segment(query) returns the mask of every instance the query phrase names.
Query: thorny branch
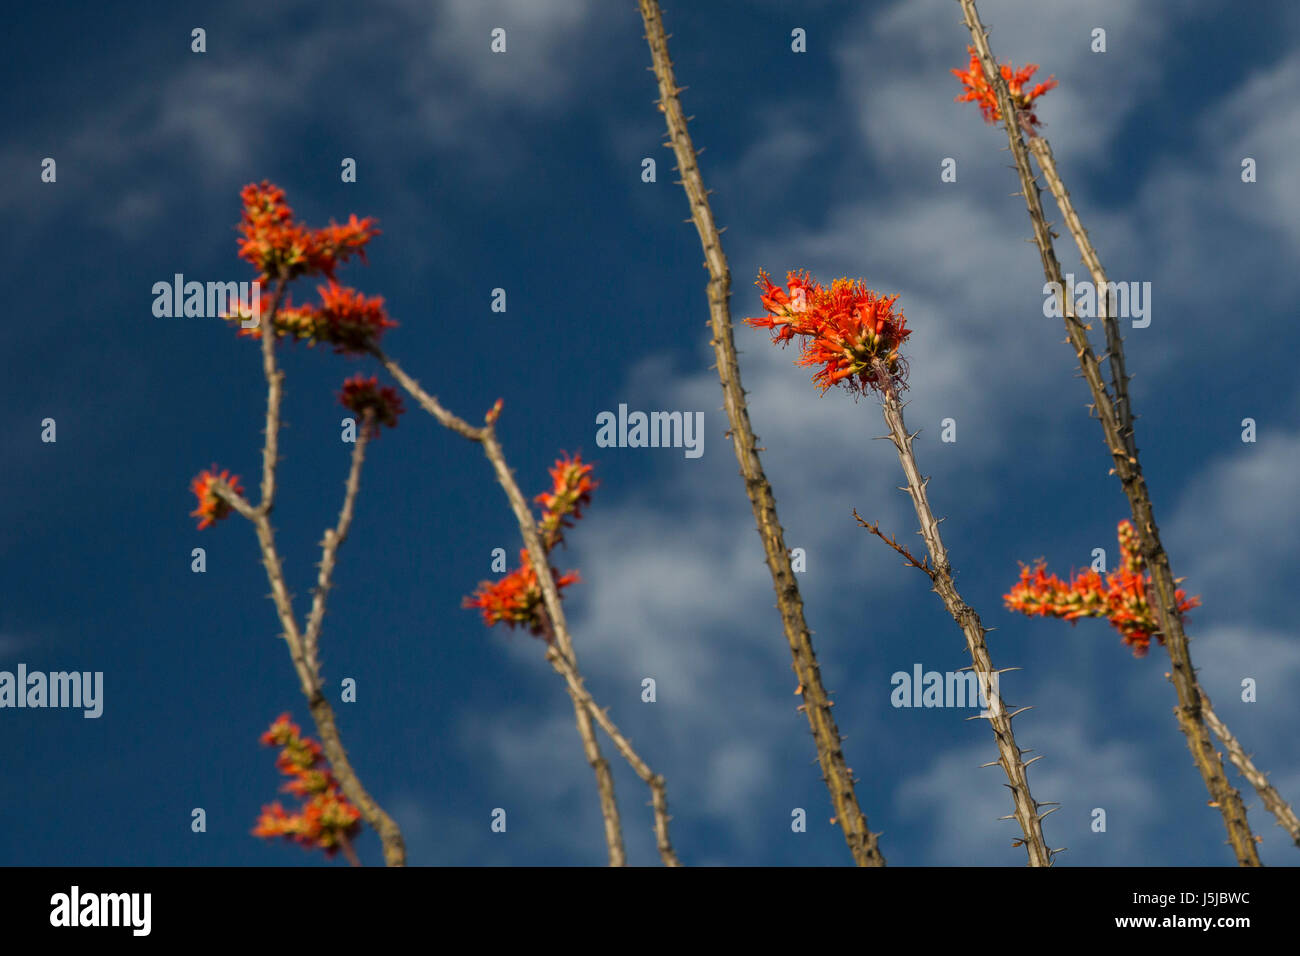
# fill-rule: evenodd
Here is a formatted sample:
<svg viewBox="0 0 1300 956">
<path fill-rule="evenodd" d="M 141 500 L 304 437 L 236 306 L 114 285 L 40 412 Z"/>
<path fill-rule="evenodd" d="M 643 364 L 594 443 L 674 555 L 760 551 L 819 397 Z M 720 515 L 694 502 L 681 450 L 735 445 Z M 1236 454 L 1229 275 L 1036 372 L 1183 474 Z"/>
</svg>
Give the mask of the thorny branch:
<svg viewBox="0 0 1300 956">
<path fill-rule="evenodd" d="M 993 684 L 994 670 L 985 638 L 987 631 L 974 609 L 964 602 L 955 586 L 947 553 L 939 533 L 938 522 L 931 509 L 926 489 L 928 479 L 921 476 L 913 451 L 913 435 L 907 432 L 896 388 L 884 363 L 877 359 L 877 380 L 885 383 L 882 390 L 883 413 L 907 480 L 907 489 L 920 523 L 920 532 L 929 552 L 930 568 L 923 567 L 912 558 L 912 563 L 930 575 L 945 606 L 962 631 L 988 706 L 986 716 L 994 731 L 999 752 L 998 762 L 1006 773 L 1013 799 L 1013 816 L 1021 827 L 1023 838 L 1014 844 L 1026 846 L 1030 866 L 1050 866 L 1056 850 L 1048 849 L 1040 821 L 1058 807 L 1039 812 L 1047 804 L 1034 801 L 1027 777 L 1027 766 L 1042 756 L 1025 761 L 1014 737 L 1011 720 L 1026 707 L 1009 714 Z M 910 554 L 859 519 L 862 524 L 909 558 Z"/>
<path fill-rule="evenodd" d="M 475 427 L 447 410 L 397 363 L 376 346 L 370 351 L 418 403 L 445 427 L 481 445 L 512 507 L 542 591 L 545 608 L 543 619 L 554 641 L 547 658 L 566 681 L 566 687 L 573 701 L 578 728 L 589 764 L 596 774 L 612 867 L 626 864 L 619 813 L 614 794 L 612 774 L 600 751 L 592 722 L 598 722 L 651 791 L 658 850 L 666 866 L 680 866 L 669 839 L 666 788 L 663 776 L 653 773 L 583 686 L 572 642 L 548 556 L 529 506 L 506 462 L 495 428 L 500 402 L 488 412 L 483 426 Z"/>
<path fill-rule="evenodd" d="M 278 369 L 274 356 L 275 316 L 283 300 L 286 284 L 281 280 L 261 332 L 263 364 L 268 390 L 261 504 L 255 508 L 222 481 L 213 490 L 254 525 L 283 635 L 327 758 L 343 792 L 378 834 L 387 866 L 405 866 L 405 842 L 399 827 L 363 786 L 344 749 L 332 707 L 324 694 L 315 652 L 337 549 L 350 524 L 370 422 L 368 416 L 355 445 L 344 502 L 335 531 L 326 533 L 318 587 L 305 636 L 299 629 L 269 517 L 273 506 L 278 450 L 283 371 Z"/>
<path fill-rule="evenodd" d="M 856 797 L 855 782 L 842 750 L 840 733 L 831 712 L 833 703 L 822 682 L 801 597 L 777 513 L 773 491 L 763 469 L 749 415 L 734 340 L 729 305 L 731 276 L 693 145 L 670 60 L 660 7 L 655 0 L 639 0 L 659 92 L 658 106 L 664 115 L 670 142 L 706 260 L 709 275 L 708 294 L 713 346 L 734 448 L 762 542 L 786 636 L 825 781 L 841 828 L 856 863 L 860 866 L 885 866 L 885 860 Z"/>
<path fill-rule="evenodd" d="M 1131 435 L 1126 433 L 1125 423 L 1131 423 L 1131 410 L 1119 412 L 1105 384 L 1085 326 L 1074 314 L 1073 304 L 1065 301 L 1064 282 L 1040 199 L 1040 189 L 1031 170 L 1028 153 L 1019 122 L 1004 123 L 1047 281 L 1056 283 L 1069 339 L 1091 392 L 1096 413 L 1130 507 L 1158 600 L 1155 607 L 1172 665 L 1172 679 L 1178 699 L 1177 718 L 1211 798 L 1210 805 L 1218 808 L 1239 865 L 1260 866 L 1256 843 L 1239 793 L 1228 780 L 1204 719 L 1202 698 L 1176 599 L 1177 587 L 1166 551 L 1161 543 L 1150 497 Z M 979 19 L 974 0 L 958 0 L 986 79 L 997 96 L 1002 117 L 1017 116 L 1009 90 L 988 44 L 987 31 Z M 1115 354 L 1122 351 L 1122 342 L 1113 342 Z"/>
</svg>

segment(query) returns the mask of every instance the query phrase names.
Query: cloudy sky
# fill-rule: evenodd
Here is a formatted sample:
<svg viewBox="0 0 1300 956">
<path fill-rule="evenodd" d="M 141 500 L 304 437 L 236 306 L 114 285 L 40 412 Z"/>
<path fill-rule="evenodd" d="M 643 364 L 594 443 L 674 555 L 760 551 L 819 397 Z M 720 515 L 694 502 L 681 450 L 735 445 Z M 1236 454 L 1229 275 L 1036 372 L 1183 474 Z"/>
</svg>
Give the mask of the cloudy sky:
<svg viewBox="0 0 1300 956">
<path fill-rule="evenodd" d="M 701 252 L 673 171 L 635 5 L 584 0 L 384 0 L 364 8 L 335 3 L 49 4 L 17 11 L 7 40 L 0 188 L 9 308 L 0 543 L 0 669 L 103 671 L 104 712 L 0 709 L 0 864 L 325 864 L 322 857 L 248 834 L 281 782 L 257 736 L 283 710 L 310 724 L 274 615 L 251 527 L 237 518 L 197 532 L 189 479 L 213 461 L 256 484 L 265 393 L 256 346 L 213 319 L 154 317 L 155 281 L 254 279 L 234 253 L 240 186 L 269 178 L 308 223 L 375 215 L 384 233 L 340 278 L 384 299 L 400 326 L 385 339 L 390 353 L 455 411 L 471 419 L 504 396 L 500 435 L 526 492 L 539 492 L 560 449 L 595 459 L 601 488 L 557 564 L 583 573 L 566 604 L 588 686 L 669 785 L 674 843 L 687 865 L 843 865 L 851 862 L 817 769 L 760 545 L 728 438 L 708 336 Z M 714 2 L 668 8 L 672 52 L 734 276 L 733 315 L 758 315 L 757 269 L 857 277 L 898 299 L 911 327 L 908 421 L 964 598 L 983 614 L 1007 702 L 1035 707 L 1017 720 L 1018 741 L 1045 757 L 1030 770 L 1035 797 L 1063 805 L 1044 825 L 1061 865 L 1231 864 L 1222 829 L 1176 727 L 1165 652 L 1137 661 L 1103 622 L 1028 621 L 1001 605 L 1019 564 L 1042 556 L 1062 575 L 1116 549 L 1115 524 L 1128 513 L 1058 320 L 1043 317 L 1042 275 L 1003 135 L 954 98 L 968 38 L 953 0 L 852 3 Z M 1175 571 L 1205 603 L 1189 617 L 1193 656 L 1214 706 L 1289 800 L 1300 800 L 1299 647 L 1291 605 L 1300 513 L 1300 387 L 1294 371 L 1300 237 L 1300 11 L 1288 3 L 1168 2 L 983 0 L 995 54 L 1058 78 L 1037 113 L 1111 279 L 1152 283 L 1151 325 L 1127 333 L 1139 448 Z M 355 678 L 358 701 L 336 704 L 344 740 L 364 783 L 404 828 L 413 865 L 598 864 L 606 859 L 595 791 L 562 685 L 529 635 L 488 629 L 459 602 L 490 570 L 492 549 L 518 552 L 518 530 L 480 452 L 414 408 L 372 448 L 321 641 L 327 686 Z M 890 864 L 1022 865 L 1008 799 L 988 728 L 962 708 L 893 708 L 891 674 L 968 664 L 961 636 L 924 580 L 852 521 L 852 508 L 908 541 L 916 526 L 876 401 L 816 392 L 791 354 L 738 327 L 743 376 L 789 544 L 808 555 L 799 583 L 863 808 Z M 336 515 L 348 462 L 335 395 L 344 376 L 379 370 L 321 349 L 283 348 L 287 387 L 276 529 L 300 613 L 306 612 L 322 530 Z M 596 415 L 619 407 L 704 413 L 704 450 L 596 447 Z M 646 791 L 609 746 L 632 863 L 655 864 Z M 1253 792 L 1244 792 L 1267 864 L 1300 862 Z M 1065 231 L 1056 248 L 1068 272 L 1085 273 Z M 357 182 L 340 182 L 343 158 L 357 160 Z M 496 807 L 508 811 L 507 833 L 489 829 Z M 193 548 L 206 549 L 207 572 L 191 572 Z M 807 810 L 808 832 L 791 832 L 794 809 Z M 938 440 L 943 419 L 956 420 L 956 442 Z M 359 851 L 378 863 L 378 840 L 367 834 Z M 191 52 L 193 28 L 206 30 L 206 53 Z M 56 159 L 57 182 L 41 182 L 44 158 Z"/>
</svg>

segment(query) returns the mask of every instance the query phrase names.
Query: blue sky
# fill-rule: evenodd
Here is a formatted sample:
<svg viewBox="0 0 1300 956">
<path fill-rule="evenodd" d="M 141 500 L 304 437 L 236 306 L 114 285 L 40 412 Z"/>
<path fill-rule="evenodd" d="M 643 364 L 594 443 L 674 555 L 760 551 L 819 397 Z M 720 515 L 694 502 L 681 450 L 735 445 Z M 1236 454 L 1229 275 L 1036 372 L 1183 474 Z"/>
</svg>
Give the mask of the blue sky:
<svg viewBox="0 0 1300 956">
<path fill-rule="evenodd" d="M 557 564 L 583 572 L 566 605 L 590 689 L 669 784 L 674 843 L 687 865 L 848 864 L 817 769 L 753 520 L 734 461 L 708 343 L 705 270 L 668 150 L 635 7 L 589 0 L 459 0 L 369 4 L 48 4 L 15 12 L 6 43 L 6 142 L 0 149 L 8 335 L 0 544 L 0 669 L 103 671 L 104 714 L 0 709 L 0 864 L 321 865 L 321 857 L 247 833 L 281 782 L 257 735 L 283 710 L 310 724 L 270 604 L 251 526 L 237 518 L 198 533 L 188 481 L 212 461 L 256 483 L 265 395 L 256 347 L 215 320 L 153 317 L 151 287 L 178 272 L 204 281 L 253 279 L 234 248 L 240 186 L 270 178 L 311 225 L 355 214 L 377 216 L 384 234 L 340 278 L 386 300 L 400 326 L 385 340 L 391 354 L 455 411 L 471 419 L 504 396 L 500 435 L 526 493 L 540 491 L 556 452 L 580 450 L 596 462 L 601 488 Z M 1062 865 L 1231 864 L 1223 832 L 1174 721 L 1163 650 L 1136 661 L 1105 624 L 1028 621 L 1001 608 L 1020 561 L 1042 556 L 1060 573 L 1086 565 L 1128 513 L 1057 320 L 1042 317 L 1042 275 L 1002 136 L 954 98 L 968 38 L 951 0 L 863 3 L 708 2 L 666 10 L 676 68 L 734 275 L 733 315 L 757 314 L 756 270 L 858 276 L 898 299 L 912 329 L 909 422 L 963 595 L 985 618 L 1007 701 L 1036 708 L 1017 720 L 1018 740 L 1046 757 L 1030 770 L 1035 797 L 1063 803 L 1044 825 Z M 1300 53 L 1292 4 L 1086 2 L 1067 5 L 987 0 L 980 7 L 999 58 L 1035 62 L 1059 81 L 1037 113 L 1111 278 L 1153 283 L 1152 325 L 1127 335 L 1140 449 L 1174 570 L 1205 603 L 1190 616 L 1194 659 L 1217 710 L 1289 800 L 1300 799 L 1295 695 L 1300 659 L 1291 606 L 1300 502 L 1300 392 L 1294 371 L 1300 235 Z M 321 641 L 326 682 L 357 679 L 358 702 L 336 705 L 345 743 L 365 784 L 404 828 L 413 865 L 600 864 L 605 857 L 595 792 L 561 684 L 527 634 L 488 631 L 459 602 L 489 571 L 492 548 L 519 549 L 515 524 L 480 452 L 415 408 L 372 448 Z M 789 544 L 809 556 L 800 582 L 862 805 L 890 864 L 1021 865 L 1015 830 L 987 726 L 954 709 L 894 709 L 891 673 L 955 669 L 968 662 L 960 635 L 923 579 L 851 520 L 852 507 L 906 541 L 916 526 L 876 403 L 817 390 L 761 332 L 737 328 L 744 380 Z M 334 395 L 346 375 L 379 370 L 321 349 L 283 348 L 287 387 L 276 530 L 300 614 L 306 610 L 321 533 L 337 512 L 348 462 Z M 596 415 L 619 407 L 705 413 L 705 451 L 595 447 Z M 655 864 L 646 791 L 609 748 L 632 862 Z M 1250 791 L 1243 792 L 1267 864 L 1294 864 L 1296 853 Z M 1056 247 L 1068 271 L 1084 273 L 1066 233 Z M 507 53 L 489 53 L 491 28 L 507 29 Z M 358 160 L 358 182 L 339 182 L 342 158 Z M 808 833 L 791 833 L 791 809 L 807 809 Z M 191 548 L 207 549 L 207 573 L 191 573 Z M 189 52 L 193 27 L 207 30 L 207 53 Z M 957 183 L 939 181 L 943 158 L 957 159 Z M 39 181 L 44 157 L 57 159 L 57 183 Z M 490 832 L 494 807 L 507 808 L 507 833 Z M 957 442 L 937 440 L 945 417 L 957 419 Z M 641 702 L 642 678 L 656 678 L 658 702 Z M 642 158 L 658 161 L 657 183 L 641 182 Z M 1244 677 L 1258 680 L 1258 701 L 1239 700 Z M 1088 49 L 1096 26 L 1107 29 L 1107 53 Z M 790 52 L 793 28 L 807 30 L 807 53 Z M 1240 181 L 1246 156 L 1258 161 L 1258 183 Z M 207 833 L 190 832 L 194 807 L 206 809 Z M 57 420 L 57 443 L 39 440 L 44 418 Z M 1258 442 L 1240 441 L 1245 417 L 1257 421 Z M 507 289 L 506 313 L 489 310 L 496 287 Z"/>
</svg>

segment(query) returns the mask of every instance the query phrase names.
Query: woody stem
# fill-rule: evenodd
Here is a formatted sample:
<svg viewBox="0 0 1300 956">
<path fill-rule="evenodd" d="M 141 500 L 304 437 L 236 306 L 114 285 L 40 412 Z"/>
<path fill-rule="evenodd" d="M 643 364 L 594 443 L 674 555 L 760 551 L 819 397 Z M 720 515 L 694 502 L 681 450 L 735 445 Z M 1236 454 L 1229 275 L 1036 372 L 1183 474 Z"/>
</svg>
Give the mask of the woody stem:
<svg viewBox="0 0 1300 956">
<path fill-rule="evenodd" d="M 656 0 L 639 0 L 659 93 L 659 106 L 665 117 L 669 137 L 710 277 L 707 289 L 714 352 L 734 449 L 762 543 L 783 625 L 825 783 L 838 821 L 855 862 L 860 866 L 885 866 L 885 860 L 856 797 L 855 782 L 842 749 L 842 739 L 830 710 L 833 703 L 823 684 L 790 555 L 785 543 L 772 489 L 764 470 L 749 416 L 734 339 L 729 305 L 731 276 L 687 124 L 673 70 L 660 8 Z"/>
<path fill-rule="evenodd" d="M 557 647 L 576 672 L 577 664 L 555 581 L 547 555 L 528 505 L 506 461 L 490 418 L 482 427 L 475 427 L 447 410 L 396 362 L 374 345 L 370 351 L 413 398 L 443 426 L 481 445 L 506 495 L 517 521 L 542 592 L 546 614 L 545 623 L 550 629 Z M 586 758 L 595 775 L 611 866 L 626 866 L 626 856 L 611 770 L 600 749 L 594 729 L 592 714 L 587 705 L 570 687 L 569 692 L 574 705 L 576 723 Z"/>
<path fill-rule="evenodd" d="M 1105 384 L 1097 357 L 1087 336 L 1088 329 L 1074 313 L 1073 304 L 1065 301 L 1063 278 L 1041 202 L 1040 189 L 1031 170 L 1022 129 L 1017 122 L 1003 122 L 1046 278 L 1055 286 L 1068 337 L 1091 393 L 1103 435 L 1129 504 L 1133 520 L 1158 599 L 1155 608 L 1171 661 L 1171 676 L 1178 702 L 1177 719 L 1211 798 L 1211 804 L 1218 808 L 1239 866 L 1260 866 L 1257 848 L 1240 795 L 1227 779 L 1220 755 L 1215 750 L 1202 711 L 1202 694 L 1197 679 L 1176 598 L 1177 585 L 1159 534 L 1131 428 L 1131 410 L 1118 410 Z M 996 94 L 1003 118 L 1016 116 L 1007 84 L 993 56 L 973 0 L 958 0 L 987 82 Z M 1122 351 L 1122 342 L 1112 343 L 1116 352 Z"/>
<path fill-rule="evenodd" d="M 998 762 L 1007 776 L 1013 799 L 1013 815 L 1021 827 L 1030 866 L 1051 866 L 1053 853 L 1044 840 L 1041 820 L 1056 808 L 1039 814 L 1040 804 L 1032 798 L 1027 777 L 1027 765 L 1040 757 L 1034 757 L 1027 763 L 1015 739 L 1011 721 L 1024 707 L 1009 715 L 996 688 L 996 676 L 985 638 L 987 632 L 975 610 L 963 601 L 954 583 L 948 556 L 939 532 L 939 524 L 929 504 L 926 487 L 929 479 L 921 475 L 913 451 L 913 436 L 907 432 L 899 399 L 889 371 L 878 359 L 875 364 L 876 379 L 882 384 L 883 414 L 907 481 L 907 488 L 920 524 L 920 532 L 929 552 L 929 574 L 947 610 L 962 631 L 988 707 L 986 716 L 993 728 L 999 753 Z"/>
</svg>

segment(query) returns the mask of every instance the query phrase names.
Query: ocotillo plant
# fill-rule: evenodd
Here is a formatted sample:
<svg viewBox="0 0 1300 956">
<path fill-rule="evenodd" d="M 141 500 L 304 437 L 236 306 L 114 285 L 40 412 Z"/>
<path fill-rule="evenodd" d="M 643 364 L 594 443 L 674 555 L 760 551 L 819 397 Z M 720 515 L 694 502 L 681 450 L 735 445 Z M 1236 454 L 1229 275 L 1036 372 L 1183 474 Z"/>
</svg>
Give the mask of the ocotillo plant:
<svg viewBox="0 0 1300 956">
<path fill-rule="evenodd" d="M 505 492 L 523 538 L 529 567 L 540 570 L 537 577 L 546 624 L 553 639 L 546 655 L 555 670 L 563 676 L 574 705 L 585 754 L 597 777 L 611 865 L 620 866 L 626 863 L 612 774 L 598 747 L 592 720 L 605 730 L 621 754 L 652 792 L 657 847 L 665 865 L 680 865 L 669 840 L 666 786 L 662 776 L 653 772 L 584 687 L 560 598 L 560 586 L 551 568 L 544 539 L 545 515 L 540 529 L 506 461 L 495 427 L 503 406 L 501 399 L 486 413 L 484 425 L 476 427 L 448 411 L 375 343 L 370 351 L 419 404 L 443 426 L 472 441 L 480 444 Z"/>
<path fill-rule="evenodd" d="M 975 610 L 963 601 L 954 583 L 951 567 L 927 493 L 928 478 L 922 477 L 913 450 L 914 435 L 907 432 L 899 393 L 905 386 L 907 364 L 899 351 L 911 333 L 901 312 L 895 312 L 897 296 L 880 296 L 860 280 L 836 279 L 828 289 L 804 272 L 789 272 L 786 290 L 776 286 L 761 272 L 758 283 L 766 316 L 746 318 L 747 325 L 770 330 L 773 343 L 786 345 L 797 339 L 801 348 L 796 364 L 818 368 L 811 381 L 824 392 L 837 385 L 856 395 L 875 392 L 880 397 L 890 439 L 896 448 L 929 557 L 920 561 L 858 516 L 858 521 L 907 557 L 908 563 L 927 573 L 945 606 L 962 631 L 988 708 L 982 715 L 992 724 L 999 752 L 998 761 L 1008 779 L 1013 798 L 1013 814 L 1024 835 L 1012 845 L 1025 845 L 1031 866 L 1050 866 L 1056 850 L 1049 849 L 1042 831 L 1042 819 L 1057 808 L 1040 811 L 1046 804 L 1033 800 L 1027 776 L 1027 766 L 1040 756 L 1025 762 L 1010 721 L 1027 707 L 1008 713 L 996 688 L 997 679 L 985 638 L 987 631 Z"/>
<path fill-rule="evenodd" d="M 857 799 L 853 774 L 842 750 L 840 733 L 831 712 L 833 703 L 822 681 L 801 597 L 777 511 L 774 493 L 765 473 L 750 419 L 733 334 L 730 309 L 730 272 L 687 124 L 668 50 L 661 10 L 656 0 L 638 0 L 659 92 L 658 107 L 664 115 L 669 139 L 701 243 L 710 278 L 707 291 L 714 353 L 734 448 L 761 539 L 796 677 L 817 751 L 819 762 L 838 822 L 858 866 L 884 866 L 885 859 Z"/>
<path fill-rule="evenodd" d="M 1092 400 L 1117 475 L 1128 500 L 1143 559 L 1151 574 L 1156 617 L 1171 661 L 1171 677 L 1178 699 L 1177 719 L 1215 807 L 1219 810 L 1239 865 L 1259 865 L 1257 839 L 1250 828 L 1239 792 L 1228 781 L 1204 716 L 1209 702 L 1197 679 L 1178 606 L 1177 583 L 1160 536 L 1137 448 L 1122 340 L 1113 310 L 1102 304 L 1111 384 L 1107 388 L 1085 324 L 1074 314 L 1074 303 L 1066 301 L 1065 284 L 1028 155 L 1032 149 L 1100 290 L 1107 289 L 1104 272 L 1069 201 L 1046 140 L 1037 134 L 1037 118 L 1032 114 L 1031 101 L 1047 90 L 1044 83 L 1025 94 L 1023 80 L 1011 89 L 1018 75 L 1006 67 L 998 68 L 973 0 L 959 0 L 972 42 L 971 55 L 980 69 L 960 73 L 966 91 L 960 99 L 977 101 L 990 123 L 1014 116 L 1015 122 L 1003 122 L 1046 278 L 1055 290 L 1055 297 Z M 1281 803 L 1280 796 L 1260 790 L 1261 774 L 1248 772 L 1235 755 L 1242 752 L 1239 745 L 1229 745 L 1225 742 L 1232 757 L 1269 806 Z"/>
<path fill-rule="evenodd" d="M 379 835 L 387 866 L 405 866 L 405 844 L 400 828 L 364 788 L 344 749 L 332 706 L 323 690 L 318 648 L 337 552 L 351 525 L 367 443 L 377 432 L 381 421 L 394 425 L 401 406 L 393 389 L 378 389 L 377 381 L 345 383 L 342 400 L 361 415 L 342 507 L 335 527 L 325 532 L 317 584 L 306 624 L 299 627 L 270 520 L 275 498 L 283 377 L 275 358 L 275 340 L 285 335 L 334 345 L 336 352 L 353 351 L 394 324 L 384 315 L 381 300 L 367 301 L 334 284 L 335 269 L 353 255 L 364 255 L 364 248 L 377 233 L 373 220 L 351 217 L 348 223 L 313 230 L 295 221 L 282 191 L 268 183 L 246 186 L 241 194 L 244 206 L 240 229 L 240 256 L 258 268 L 261 282 L 274 284 L 275 290 L 268 315 L 260 316 L 255 303 L 239 303 L 226 318 L 240 323 L 240 333 L 260 339 L 264 374 L 267 384 L 267 405 L 260 504 L 253 506 L 243 495 L 237 479 L 225 472 L 205 471 L 193 483 L 201 529 L 235 511 L 254 525 L 281 630 L 330 766 L 343 793 Z M 292 307 L 287 296 L 288 286 L 295 278 L 324 274 L 330 285 L 321 288 L 322 307 Z"/>
<path fill-rule="evenodd" d="M 267 446 L 264 456 L 263 504 L 255 508 L 243 499 L 236 479 L 208 472 L 195 481 L 202 527 L 235 511 L 254 521 L 285 634 L 328 758 L 345 794 L 379 833 L 390 865 L 404 862 L 400 831 L 361 787 L 338 740 L 329 703 L 322 695 L 317 647 L 337 550 L 350 525 L 366 446 L 382 425 L 394 426 L 403 409 L 396 389 L 358 375 L 344 383 L 341 402 L 361 417 L 343 506 L 336 529 L 326 532 L 316 593 L 306 627 L 298 629 L 268 518 L 274 483 L 282 373 L 276 368 L 273 343 L 282 338 L 331 345 L 338 354 L 375 356 L 419 403 L 447 428 L 481 444 L 515 514 L 525 543 L 519 570 L 471 600 L 489 616 L 491 609 L 516 617 L 547 637 L 549 662 L 567 682 L 586 756 L 596 774 L 611 865 L 626 863 L 612 774 L 600 751 L 594 728 L 598 723 L 651 791 L 657 847 L 666 865 L 679 865 L 669 839 L 666 788 L 663 778 L 652 771 L 584 687 L 558 594 L 577 577 L 556 576 L 546 557 L 591 495 L 590 465 L 565 457 L 555 463 L 553 490 L 538 497 L 545 508 L 540 522 L 534 519 L 506 461 L 494 428 L 504 406 L 500 400 L 486 413 L 484 425 L 477 428 L 449 413 L 379 347 L 384 332 L 396 326 L 381 300 L 335 282 L 335 266 L 354 253 L 361 254 L 377 230 L 369 218 L 314 231 L 295 221 L 282 190 L 267 183 L 245 188 L 241 254 L 261 269 L 263 281 L 276 281 L 276 293 L 269 315 L 259 318 L 250 303 L 241 303 L 226 318 L 240 323 L 240 334 L 261 339 L 268 387 Z M 284 291 L 292 278 L 322 273 L 329 282 L 318 288 L 319 302 L 294 306 Z"/>
<path fill-rule="evenodd" d="M 547 658 L 564 677 L 571 692 L 577 694 L 635 771 L 651 790 L 656 841 L 663 862 L 671 867 L 680 865 L 669 839 L 665 781 L 644 763 L 616 727 L 585 690 L 570 659 L 556 647 L 556 629 L 546 606 L 544 591 L 527 548 L 520 551 L 520 566 L 504 578 L 480 584 L 475 593 L 465 599 L 464 606 L 479 609 L 487 626 L 503 623 L 512 628 L 520 625 L 548 643 Z M 536 527 L 547 555 L 563 540 L 563 530 L 582 517 L 582 508 L 590 503 L 591 495 L 598 483 L 591 479 L 592 465 L 583 463 L 580 454 L 572 457 L 565 454 L 551 467 L 552 491 L 538 494 L 534 500 L 544 508 Z M 560 573 L 547 565 L 557 593 L 580 580 L 577 572 Z"/>
<path fill-rule="evenodd" d="M 1104 578 L 1094 570 L 1076 573 L 1068 583 L 1054 575 L 1047 575 L 1042 559 L 1032 568 L 1023 564 L 1020 579 L 1004 597 L 1008 607 L 1030 616 L 1055 617 L 1075 623 L 1085 617 L 1105 617 L 1122 636 L 1125 644 L 1132 647 L 1134 657 L 1145 657 L 1153 636 L 1163 645 L 1164 637 L 1152 608 L 1152 586 L 1132 523 L 1126 520 L 1118 525 L 1121 566 Z M 1202 707 L 1206 722 L 1224 744 L 1234 765 L 1259 793 L 1263 803 L 1296 844 L 1300 847 L 1300 818 L 1273 787 L 1210 707 L 1208 698 L 1202 697 Z M 1201 603 L 1199 597 L 1188 598 L 1180 588 L 1176 593 L 1180 616 Z"/>
</svg>

